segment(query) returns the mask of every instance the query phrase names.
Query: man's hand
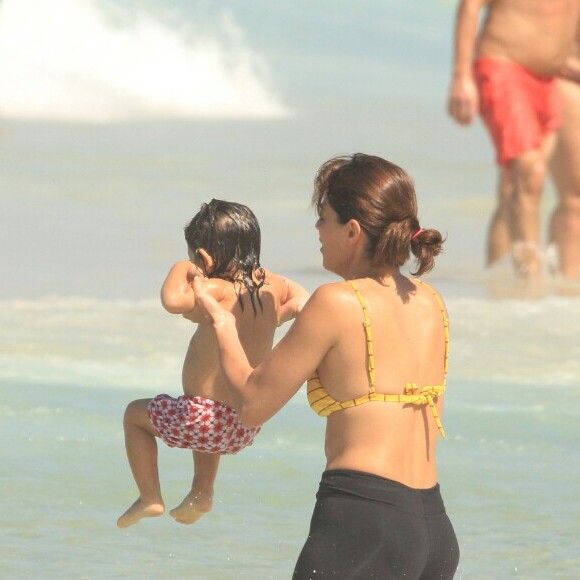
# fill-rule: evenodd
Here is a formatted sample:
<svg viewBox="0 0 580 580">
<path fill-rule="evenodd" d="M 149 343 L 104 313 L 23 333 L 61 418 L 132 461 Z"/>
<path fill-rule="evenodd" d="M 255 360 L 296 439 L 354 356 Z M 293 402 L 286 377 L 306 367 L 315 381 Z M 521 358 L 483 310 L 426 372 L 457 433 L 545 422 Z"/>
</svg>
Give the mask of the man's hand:
<svg viewBox="0 0 580 580">
<path fill-rule="evenodd" d="M 455 77 L 452 83 L 449 95 L 448 106 L 448 112 L 460 125 L 467 125 L 471 123 L 478 112 L 479 104 L 479 99 L 477 86 L 473 77 Z"/>
</svg>

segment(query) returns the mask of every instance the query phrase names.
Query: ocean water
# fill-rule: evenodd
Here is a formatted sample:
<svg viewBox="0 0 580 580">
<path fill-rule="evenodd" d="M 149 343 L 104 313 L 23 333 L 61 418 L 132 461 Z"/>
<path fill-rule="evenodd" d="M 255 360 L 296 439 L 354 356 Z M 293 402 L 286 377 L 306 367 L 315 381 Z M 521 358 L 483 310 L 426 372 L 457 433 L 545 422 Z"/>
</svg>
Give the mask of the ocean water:
<svg viewBox="0 0 580 580">
<path fill-rule="evenodd" d="M 442 291 L 450 311 L 452 346 L 444 423 L 449 437 L 439 445 L 440 483 L 462 550 L 458 579 L 574 579 L 580 566 L 578 411 L 580 400 L 580 299 L 548 293 L 538 299 L 520 299 L 507 272 L 492 278 L 482 268 L 486 220 L 493 206 L 492 153 L 481 125 L 460 131 L 444 116 L 454 2 L 364 1 L 355 6 L 338 0 L 287 4 L 253 0 L 241 2 L 181 2 L 65 0 L 49 8 L 39 0 L 0 1 L 0 421 L 4 434 L 1 471 L 0 558 L 4 578 L 192 578 L 210 580 L 289 578 L 306 535 L 319 477 L 323 467 L 324 422 L 309 411 L 302 391 L 262 431 L 252 448 L 222 461 L 213 512 L 193 526 L 177 526 L 169 516 L 148 520 L 125 530 L 116 529 L 116 519 L 136 497 L 124 450 L 121 417 L 129 400 L 180 390 L 181 364 L 193 326 L 164 312 L 158 301 L 159 288 L 170 265 L 186 255 L 182 229 L 203 202 L 214 196 L 243 202 L 254 208 L 263 229 L 263 265 L 292 277 L 311 290 L 333 278 L 321 269 L 313 212 L 308 206 L 315 169 L 332 155 L 360 150 L 385 156 L 405 167 L 415 177 L 422 224 L 447 233 L 446 250 L 427 279 Z M 160 473 L 167 507 L 178 504 L 187 490 L 193 473 L 190 453 L 160 447 Z M 542 213 L 547 218 L 555 200 L 549 187 Z"/>
</svg>

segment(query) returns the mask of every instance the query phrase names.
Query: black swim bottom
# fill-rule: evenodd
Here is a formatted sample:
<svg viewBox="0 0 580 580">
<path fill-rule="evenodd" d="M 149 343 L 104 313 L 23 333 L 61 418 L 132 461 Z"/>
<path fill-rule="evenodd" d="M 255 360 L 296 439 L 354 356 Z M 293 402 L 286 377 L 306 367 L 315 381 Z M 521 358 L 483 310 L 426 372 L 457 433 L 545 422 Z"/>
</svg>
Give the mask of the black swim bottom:
<svg viewBox="0 0 580 580">
<path fill-rule="evenodd" d="M 338 469 L 323 472 L 311 523 L 309 535 L 295 567 L 293 580 L 316 580 L 320 578 L 339 580 L 436 580 L 453 579 L 459 560 L 459 546 L 451 523 L 445 511 L 438 484 L 431 489 L 414 489 L 392 480 L 360 471 Z"/>
</svg>

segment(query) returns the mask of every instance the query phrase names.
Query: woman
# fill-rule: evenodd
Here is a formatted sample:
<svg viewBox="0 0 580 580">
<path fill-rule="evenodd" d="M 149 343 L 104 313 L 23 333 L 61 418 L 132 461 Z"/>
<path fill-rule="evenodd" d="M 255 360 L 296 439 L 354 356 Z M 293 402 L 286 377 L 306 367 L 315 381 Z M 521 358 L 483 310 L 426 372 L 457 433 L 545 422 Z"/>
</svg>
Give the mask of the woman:
<svg viewBox="0 0 580 580">
<path fill-rule="evenodd" d="M 413 182 L 401 168 L 379 157 L 357 154 L 351 157 L 338 157 L 323 164 L 316 177 L 313 203 L 319 215 L 317 223 L 324 268 L 341 276 L 346 281 L 323 285 L 315 291 L 279 345 L 255 369 L 250 366 L 237 337 L 234 318 L 203 291 L 203 280 L 194 280 L 196 294 L 211 318 L 219 345 L 222 369 L 229 382 L 233 403 L 246 427 L 260 425 L 280 410 L 308 379 L 308 401 L 315 412 L 326 418 L 326 469 L 322 476 L 308 538 L 296 565 L 293 578 L 388 579 L 452 579 L 460 555 L 453 528 L 445 512 L 437 481 L 436 448 L 439 434 L 445 435 L 440 420 L 447 365 L 448 322 L 445 307 L 435 290 L 418 280 L 408 278 L 399 272 L 412 251 L 417 259 L 417 275 L 430 271 L 443 242 L 440 232 L 419 227 Z"/>
</svg>

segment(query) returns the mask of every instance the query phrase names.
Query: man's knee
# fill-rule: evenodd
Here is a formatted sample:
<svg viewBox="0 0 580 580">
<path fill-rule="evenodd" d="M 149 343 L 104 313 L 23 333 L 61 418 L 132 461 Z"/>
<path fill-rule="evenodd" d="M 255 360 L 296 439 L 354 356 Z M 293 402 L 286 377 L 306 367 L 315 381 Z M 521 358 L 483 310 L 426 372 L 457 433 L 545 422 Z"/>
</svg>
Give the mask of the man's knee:
<svg viewBox="0 0 580 580">
<path fill-rule="evenodd" d="M 497 213 L 502 214 L 509 212 L 509 208 L 514 191 L 514 182 L 512 174 L 505 166 L 501 171 L 498 182 L 497 199 Z"/>
<path fill-rule="evenodd" d="M 545 185 L 547 174 L 547 163 L 543 156 L 538 152 L 523 155 L 515 160 L 511 167 L 513 171 L 513 178 L 515 183 L 514 192 L 515 196 L 521 196 L 539 198 Z"/>
</svg>

